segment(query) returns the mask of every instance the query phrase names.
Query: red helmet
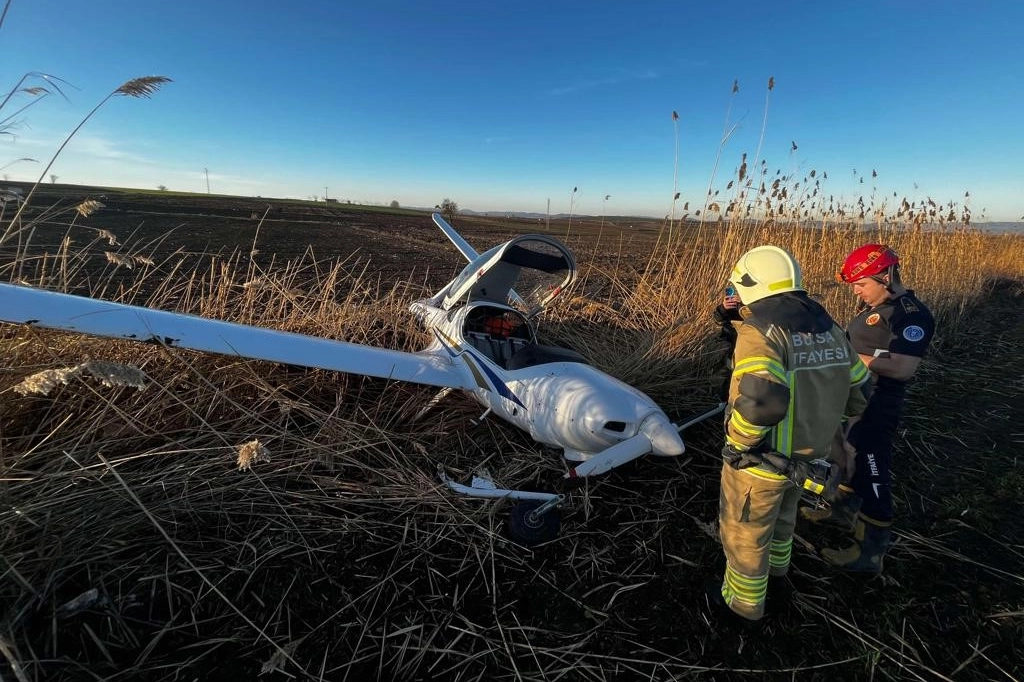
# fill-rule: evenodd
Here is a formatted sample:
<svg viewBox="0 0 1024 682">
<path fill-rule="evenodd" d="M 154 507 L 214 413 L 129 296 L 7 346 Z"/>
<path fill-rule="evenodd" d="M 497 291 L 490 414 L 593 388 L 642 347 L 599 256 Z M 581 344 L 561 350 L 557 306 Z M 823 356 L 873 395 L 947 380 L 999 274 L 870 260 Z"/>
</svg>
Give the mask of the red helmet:
<svg viewBox="0 0 1024 682">
<path fill-rule="evenodd" d="M 878 244 L 866 244 L 852 251 L 845 259 L 840 270 L 837 274 L 837 279 L 842 282 L 849 283 L 868 277 L 874 277 L 887 272 L 890 268 L 899 264 L 899 257 L 889 246 Z"/>
</svg>

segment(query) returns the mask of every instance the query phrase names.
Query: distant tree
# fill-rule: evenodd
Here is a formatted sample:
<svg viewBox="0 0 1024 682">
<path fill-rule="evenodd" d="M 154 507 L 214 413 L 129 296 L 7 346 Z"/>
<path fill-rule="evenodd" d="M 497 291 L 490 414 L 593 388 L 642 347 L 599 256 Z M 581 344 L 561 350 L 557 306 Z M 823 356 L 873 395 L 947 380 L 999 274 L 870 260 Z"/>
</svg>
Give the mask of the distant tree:
<svg viewBox="0 0 1024 682">
<path fill-rule="evenodd" d="M 393 200 L 390 204 L 390 208 L 395 209 L 396 209 L 400 208 L 400 204 L 397 200 Z"/>
<path fill-rule="evenodd" d="M 441 213 L 444 218 L 449 222 L 453 222 L 459 211 L 458 203 L 446 197 L 439 205 L 435 206 Z"/>
<path fill-rule="evenodd" d="M 58 176 L 54 174 L 50 174 L 51 184 L 55 184 L 57 179 L 58 179 Z"/>
<path fill-rule="evenodd" d="M 168 190 L 167 186 L 163 185 L 158 185 L 157 189 L 163 192 Z"/>
</svg>

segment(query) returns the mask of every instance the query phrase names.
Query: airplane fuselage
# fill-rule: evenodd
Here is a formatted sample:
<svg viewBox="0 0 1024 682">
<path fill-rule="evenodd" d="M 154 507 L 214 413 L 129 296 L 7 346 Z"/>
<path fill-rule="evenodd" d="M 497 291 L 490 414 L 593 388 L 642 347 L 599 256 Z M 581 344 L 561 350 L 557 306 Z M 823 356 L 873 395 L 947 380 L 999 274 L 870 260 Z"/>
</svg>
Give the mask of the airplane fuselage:
<svg viewBox="0 0 1024 682">
<path fill-rule="evenodd" d="M 475 387 L 469 391 L 476 400 L 493 414 L 528 432 L 533 439 L 543 444 L 562 449 L 568 459 L 580 461 L 638 434 L 644 422 L 650 419 L 667 422 L 667 418 L 654 401 L 642 392 L 586 363 L 582 355 L 566 349 L 538 344 L 533 327 L 524 316 L 509 305 L 477 302 L 449 311 L 436 307 L 430 298 L 413 304 L 410 309 L 435 336 L 434 346 L 444 350 L 454 363 L 460 364 Z M 499 314 L 516 320 L 514 335 L 487 334 L 474 321 Z M 682 440 L 665 438 L 654 454 L 673 456 L 684 452 Z"/>
</svg>

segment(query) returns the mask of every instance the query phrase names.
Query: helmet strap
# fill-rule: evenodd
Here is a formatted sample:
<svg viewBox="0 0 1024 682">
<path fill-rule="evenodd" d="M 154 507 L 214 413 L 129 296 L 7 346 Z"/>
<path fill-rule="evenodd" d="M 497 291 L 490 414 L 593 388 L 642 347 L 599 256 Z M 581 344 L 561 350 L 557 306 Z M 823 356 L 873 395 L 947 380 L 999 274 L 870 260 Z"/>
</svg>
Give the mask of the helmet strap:
<svg viewBox="0 0 1024 682">
<path fill-rule="evenodd" d="M 879 280 L 886 288 L 888 292 L 894 296 L 898 293 L 895 288 L 899 287 L 902 288 L 902 283 L 899 275 L 898 264 L 894 264 L 889 266 L 886 270 L 887 281 L 880 279 Z"/>
</svg>

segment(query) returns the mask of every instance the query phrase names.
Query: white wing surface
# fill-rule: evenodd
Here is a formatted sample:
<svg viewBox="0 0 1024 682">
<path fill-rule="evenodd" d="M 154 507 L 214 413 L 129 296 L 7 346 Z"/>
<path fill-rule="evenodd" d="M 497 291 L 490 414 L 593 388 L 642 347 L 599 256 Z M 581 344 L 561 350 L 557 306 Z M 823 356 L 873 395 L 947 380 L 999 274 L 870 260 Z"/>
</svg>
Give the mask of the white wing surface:
<svg viewBox="0 0 1024 682">
<path fill-rule="evenodd" d="M 439 213 L 433 213 L 432 218 L 435 223 L 444 233 L 469 262 L 474 261 L 479 255 L 473 247 L 466 242 L 462 236 L 448 223 L 444 219 Z"/>
<path fill-rule="evenodd" d="M 451 388 L 474 388 L 471 377 L 443 351 L 411 353 L 321 338 L 134 306 L 20 286 L 0 283 L 0 321 L 111 338 L 163 344 L 168 346 L 288 364 Z"/>
</svg>

